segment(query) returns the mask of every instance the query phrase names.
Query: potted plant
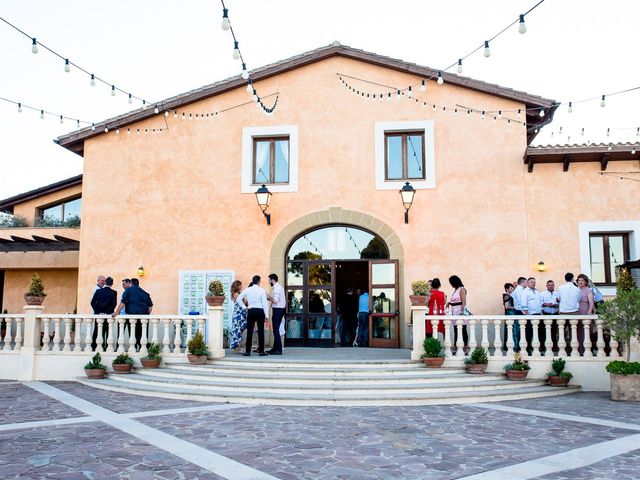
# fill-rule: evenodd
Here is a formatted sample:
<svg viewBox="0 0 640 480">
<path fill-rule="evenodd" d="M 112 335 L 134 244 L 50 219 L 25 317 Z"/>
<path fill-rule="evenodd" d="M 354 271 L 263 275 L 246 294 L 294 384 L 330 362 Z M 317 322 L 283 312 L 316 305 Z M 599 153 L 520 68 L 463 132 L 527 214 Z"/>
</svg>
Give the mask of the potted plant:
<svg viewBox="0 0 640 480">
<path fill-rule="evenodd" d="M 485 374 L 488 364 L 488 355 L 486 350 L 482 347 L 476 347 L 471 353 L 469 357 L 464 360 L 466 367 L 468 373 L 477 374 Z"/>
<path fill-rule="evenodd" d="M 221 306 L 224 302 L 225 297 L 224 292 L 224 288 L 222 282 L 218 280 L 212 280 L 209 284 L 207 295 L 205 297 L 206 301 L 209 306 Z"/>
<path fill-rule="evenodd" d="M 84 368 L 88 379 L 103 379 L 105 375 L 106 370 L 106 366 L 101 363 L 101 357 L 100 353 L 96 353 L 92 358 L 90 362 L 86 364 Z"/>
<path fill-rule="evenodd" d="M 25 302 L 26 300 L 27 305 L 42 305 L 46 295 L 42 281 L 38 273 L 34 273 L 32 277 L 28 292 L 24 294 Z"/>
<path fill-rule="evenodd" d="M 522 359 L 521 353 L 517 352 L 514 356 L 514 361 L 504 366 L 504 371 L 505 369 L 507 379 L 512 380 L 523 380 L 527 378 L 528 372 L 530 368 L 528 361 Z"/>
<path fill-rule="evenodd" d="M 550 386 L 557 386 L 566 387 L 573 376 L 570 372 L 563 371 L 567 362 L 561 358 L 555 358 L 552 362 L 552 371 L 548 372 L 547 375 L 549 382 Z"/>
<path fill-rule="evenodd" d="M 432 367 L 437 368 L 442 366 L 444 362 L 445 358 L 441 353 L 442 351 L 442 346 L 441 342 L 437 339 L 432 337 L 427 337 L 423 343 L 424 353 L 421 357 L 424 362 L 426 367 Z"/>
<path fill-rule="evenodd" d="M 144 368 L 155 368 L 159 367 L 161 361 L 160 350 L 160 345 L 155 343 L 151 343 L 148 347 L 148 352 L 146 357 L 140 359 L 141 363 Z"/>
<path fill-rule="evenodd" d="M 410 295 L 410 299 L 413 306 L 427 306 L 431 288 L 429 282 L 422 280 L 418 280 L 411 283 L 412 291 L 413 295 Z"/>
<path fill-rule="evenodd" d="M 126 353 L 122 353 L 115 358 L 112 363 L 113 368 L 115 373 L 130 373 L 134 363 L 134 360 Z"/>
<path fill-rule="evenodd" d="M 640 340 L 640 292 L 628 270 L 623 268 L 620 273 L 617 285 L 617 295 L 615 299 L 605 301 L 600 316 L 604 321 L 604 325 L 613 331 L 616 339 L 623 348 L 625 361 L 614 361 L 608 364 L 606 368 L 610 374 L 611 390 L 611 400 L 640 401 L 640 365 L 636 362 L 630 362 L 631 340 L 634 336 Z"/>
<path fill-rule="evenodd" d="M 198 330 L 188 343 L 187 347 L 188 349 L 188 359 L 191 364 L 200 365 L 204 365 L 206 361 L 209 354 L 209 351 L 205 343 L 202 333 Z"/>
</svg>

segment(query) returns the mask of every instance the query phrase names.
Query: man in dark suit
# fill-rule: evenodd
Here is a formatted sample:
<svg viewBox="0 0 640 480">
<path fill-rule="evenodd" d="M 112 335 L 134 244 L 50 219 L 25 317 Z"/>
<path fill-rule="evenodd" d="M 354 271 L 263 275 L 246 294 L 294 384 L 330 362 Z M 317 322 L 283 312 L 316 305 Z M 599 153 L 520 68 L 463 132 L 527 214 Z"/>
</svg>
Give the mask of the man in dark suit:
<svg viewBox="0 0 640 480">
<path fill-rule="evenodd" d="M 117 304 L 117 292 L 111 288 L 113 284 L 113 280 L 112 276 L 105 279 L 105 286 L 95 291 L 91 301 L 91 305 L 93 309 L 94 314 L 112 314 Z M 106 348 L 106 343 L 108 336 L 108 323 L 104 322 L 103 326 L 102 341 L 103 346 Z M 97 321 L 94 321 L 94 327 L 92 343 L 92 346 L 95 350 L 97 343 Z"/>
<path fill-rule="evenodd" d="M 124 291 L 120 302 L 112 316 L 115 317 L 125 308 L 126 315 L 147 315 L 151 314 L 153 305 L 150 295 L 140 287 L 138 279 L 131 279 L 131 286 Z M 134 332 L 136 341 L 134 346 L 139 349 L 141 345 L 142 325 L 138 319 L 134 319 L 135 324 L 135 328 Z M 130 339 L 131 337 L 131 328 L 128 318 L 124 328 L 126 329 L 128 323 Z"/>
</svg>

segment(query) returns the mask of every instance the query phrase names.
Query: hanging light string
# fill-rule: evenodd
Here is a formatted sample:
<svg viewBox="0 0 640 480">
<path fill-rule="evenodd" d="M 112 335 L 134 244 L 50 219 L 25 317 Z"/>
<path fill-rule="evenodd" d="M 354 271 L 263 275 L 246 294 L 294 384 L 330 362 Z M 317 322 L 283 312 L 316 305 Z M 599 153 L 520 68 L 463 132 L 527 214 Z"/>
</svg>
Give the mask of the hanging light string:
<svg viewBox="0 0 640 480">
<path fill-rule="evenodd" d="M 597 135 L 601 133 L 609 137 L 618 133 L 635 132 L 635 137 L 640 137 L 640 126 L 632 127 L 601 127 L 597 128 L 591 127 L 571 127 L 566 129 L 562 126 L 560 126 L 556 129 L 549 130 L 546 128 L 544 129 L 545 133 L 550 133 L 549 138 L 552 139 L 561 137 L 565 135 L 567 136 L 567 143 L 569 143 L 572 137 L 574 138 L 578 137 L 583 141 L 586 136 L 586 144 L 588 145 L 592 143 L 589 137 L 591 135 Z"/>
<path fill-rule="evenodd" d="M 321 257 L 322 258 L 324 258 L 324 256 L 320 250 L 312 240 L 310 239 L 305 235 L 303 237 L 310 245 Z"/>
<path fill-rule="evenodd" d="M 345 231 L 347 234 L 349 238 L 358 252 L 359 255 L 363 254 L 362 253 L 361 249 L 360 249 L 348 228 L 349 227 L 345 227 Z"/>
<path fill-rule="evenodd" d="M 247 101 L 235 105 L 211 112 L 192 112 L 180 109 L 180 110 L 169 109 L 165 111 L 170 112 L 173 116 L 174 119 L 179 119 L 187 120 L 209 118 L 215 118 L 225 112 L 254 103 L 253 101 Z M 276 96 L 274 104 L 277 104 L 279 96 L 279 92 L 275 92 L 263 96 L 262 98 L 268 98 Z M 169 115 L 166 112 L 165 116 Z"/>
<path fill-rule="evenodd" d="M 640 171 L 620 172 L 612 172 L 600 171 L 602 172 L 598 172 L 601 178 L 604 176 L 611 176 L 617 178 L 619 178 L 621 181 L 626 180 L 636 182 L 640 182 L 640 178 L 634 178 L 625 176 L 625 175 L 632 174 L 640 174 Z"/>
<path fill-rule="evenodd" d="M 144 109 L 150 104 L 145 99 L 124 90 L 112 83 L 93 73 L 72 61 L 67 57 L 59 53 L 25 32 L 21 29 L 2 17 L 0 17 L 0 20 L 9 26 L 28 38 L 32 41 L 32 52 L 35 54 L 39 52 L 38 45 L 64 61 L 64 71 L 69 73 L 72 66 L 81 71 L 89 76 L 91 86 L 95 86 L 97 82 L 99 82 L 109 87 L 112 96 L 116 96 L 116 92 L 120 92 L 126 95 L 129 103 L 132 103 L 134 99 L 142 102 L 142 108 Z"/>
<path fill-rule="evenodd" d="M 278 96 L 271 107 L 269 107 L 262 102 L 262 98 L 259 96 L 249 72 L 240 48 L 240 44 L 235 33 L 228 14 L 229 10 L 225 6 L 224 0 L 220 0 L 223 10 L 222 29 L 231 33 L 234 43 L 233 58 L 240 61 L 242 65 L 242 71 L 241 75 L 243 79 L 247 80 L 247 91 L 252 94 L 252 99 L 267 116 L 271 116 L 277 107 L 278 101 Z"/>
<path fill-rule="evenodd" d="M 82 125 L 94 125 L 94 123 L 92 122 L 71 117 L 63 114 L 52 112 L 48 110 L 41 108 L 35 107 L 16 101 L 6 98 L 0 96 L 0 100 L 15 105 L 19 114 L 25 109 L 30 110 L 40 113 L 41 120 L 48 116 L 53 117 L 59 119 L 60 123 L 64 123 L 65 119 L 76 123 L 76 126 L 79 127 Z"/>
</svg>

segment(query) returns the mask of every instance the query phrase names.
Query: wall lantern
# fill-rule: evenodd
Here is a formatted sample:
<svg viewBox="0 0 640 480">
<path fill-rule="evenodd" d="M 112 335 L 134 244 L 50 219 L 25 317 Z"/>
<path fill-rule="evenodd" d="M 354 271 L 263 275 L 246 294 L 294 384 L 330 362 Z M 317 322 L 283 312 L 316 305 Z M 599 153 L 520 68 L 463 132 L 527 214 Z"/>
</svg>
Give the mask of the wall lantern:
<svg viewBox="0 0 640 480">
<path fill-rule="evenodd" d="M 268 226 L 270 223 L 270 213 L 266 213 L 269 206 L 270 199 L 272 195 L 270 191 L 269 191 L 264 184 L 255 193 L 258 204 L 265 218 Z"/>
<path fill-rule="evenodd" d="M 546 271 L 546 266 L 544 262 L 543 261 L 539 261 L 536 268 L 538 272 L 542 272 Z"/>
<path fill-rule="evenodd" d="M 145 267 L 142 266 L 138 267 L 136 274 L 140 277 L 144 276 L 145 272 L 144 268 Z"/>
<path fill-rule="evenodd" d="M 415 193 L 416 192 L 409 182 L 406 182 L 405 184 L 399 192 L 401 196 L 403 205 L 405 210 L 405 224 L 409 224 L 409 211 L 412 205 Z"/>
</svg>

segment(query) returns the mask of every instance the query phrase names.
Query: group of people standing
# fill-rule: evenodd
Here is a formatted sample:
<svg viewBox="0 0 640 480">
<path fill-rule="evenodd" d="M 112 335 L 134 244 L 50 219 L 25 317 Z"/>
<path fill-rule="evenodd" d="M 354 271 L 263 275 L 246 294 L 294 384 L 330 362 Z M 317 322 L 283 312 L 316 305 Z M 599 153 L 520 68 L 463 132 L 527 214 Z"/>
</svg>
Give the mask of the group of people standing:
<svg viewBox="0 0 640 480">
<path fill-rule="evenodd" d="M 431 291 L 428 304 L 428 315 L 470 315 L 467 305 L 468 297 L 467 290 L 459 276 L 451 275 L 448 280 L 450 285 L 453 289 L 450 299 L 447 302 L 447 295 L 441 290 L 442 286 L 440 279 L 436 278 L 428 281 L 431 287 Z M 468 340 L 468 332 L 467 330 L 468 320 L 464 319 L 462 327 L 462 333 L 465 346 Z M 426 328 L 427 336 L 433 336 L 433 328 L 429 319 L 426 319 Z M 444 322 L 440 320 L 437 327 L 437 332 L 444 336 L 445 331 Z M 454 329 L 454 342 L 457 342 L 458 329 Z"/>
<path fill-rule="evenodd" d="M 99 275 L 93 291 L 90 303 L 94 314 L 109 314 L 115 317 L 121 313 L 128 315 L 146 315 L 151 314 L 153 305 L 150 295 L 140 287 L 138 278 L 126 278 L 122 280 L 123 291 L 120 302 L 118 304 L 118 295 L 116 290 L 112 288 L 114 281 L 112 277 L 106 277 L 103 275 Z M 135 347 L 139 349 L 142 333 L 142 325 L 136 322 L 135 333 L 136 340 Z M 102 344 L 106 349 L 109 329 L 108 323 L 103 326 L 102 339 Z M 95 321 L 93 334 L 92 345 L 94 349 L 97 344 L 97 321 Z M 131 337 L 131 327 L 129 319 L 125 321 L 124 329 L 128 331 L 129 337 Z"/>
<path fill-rule="evenodd" d="M 270 295 L 260 285 L 261 279 L 260 275 L 254 275 L 251 282 L 247 288 L 243 288 L 242 282 L 238 279 L 232 283 L 230 289 L 231 296 L 234 306 L 231 325 L 231 338 L 230 345 L 237 353 L 241 353 L 240 347 L 243 331 L 247 330 L 244 356 L 251 355 L 254 328 L 257 328 L 258 343 L 257 352 L 259 356 L 274 355 L 283 355 L 283 350 L 281 337 L 284 333 L 284 326 L 282 322 L 286 306 L 286 299 L 284 288 L 278 282 L 278 275 L 273 273 L 268 276 L 268 281 L 271 288 Z M 264 337 L 265 323 L 269 317 L 269 306 L 267 302 L 271 302 L 272 314 L 271 318 L 274 341 L 272 349 L 264 351 L 265 341 Z"/>
</svg>

